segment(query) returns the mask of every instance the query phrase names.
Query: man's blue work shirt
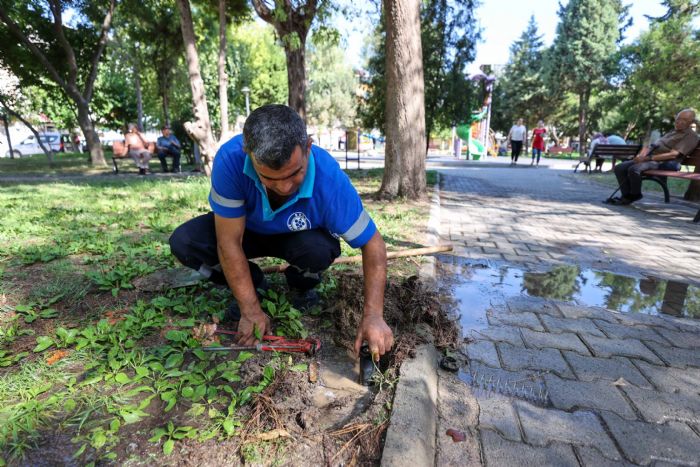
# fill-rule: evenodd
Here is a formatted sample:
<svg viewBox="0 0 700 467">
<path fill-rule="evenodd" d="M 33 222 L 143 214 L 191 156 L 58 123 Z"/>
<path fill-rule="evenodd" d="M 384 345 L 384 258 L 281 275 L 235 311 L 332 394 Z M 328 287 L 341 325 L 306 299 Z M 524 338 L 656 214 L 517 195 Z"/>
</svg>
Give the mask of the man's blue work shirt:
<svg viewBox="0 0 700 467">
<path fill-rule="evenodd" d="M 215 214 L 227 218 L 246 217 L 246 228 L 257 233 L 268 235 L 288 233 L 302 230 L 323 228 L 336 237 L 342 237 L 352 248 L 359 248 L 365 245 L 375 233 L 377 227 L 364 209 L 360 197 L 347 176 L 328 152 L 316 146 L 312 146 L 305 178 L 298 190 L 286 203 L 276 210 L 271 209 L 266 190 L 255 171 L 251 161 L 243 149 L 243 136 L 238 134 L 220 148 L 215 158 L 212 173 L 212 186 L 209 197 L 211 207 Z"/>
</svg>

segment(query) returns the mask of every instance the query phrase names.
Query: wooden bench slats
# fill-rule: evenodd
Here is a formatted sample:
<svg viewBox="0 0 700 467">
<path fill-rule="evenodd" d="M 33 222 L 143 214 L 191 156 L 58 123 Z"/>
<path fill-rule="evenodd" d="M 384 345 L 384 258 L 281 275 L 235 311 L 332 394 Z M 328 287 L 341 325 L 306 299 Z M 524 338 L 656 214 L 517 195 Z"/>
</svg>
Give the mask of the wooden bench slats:
<svg viewBox="0 0 700 467">
<path fill-rule="evenodd" d="M 113 172 L 118 173 L 119 171 L 116 160 L 129 159 L 128 151 L 124 141 L 114 141 L 112 144 L 112 152 Z M 156 155 L 156 146 L 154 142 L 148 142 L 146 148 L 151 154 Z"/>
<path fill-rule="evenodd" d="M 644 175 L 653 176 L 669 177 L 674 178 L 690 180 L 700 180 L 700 173 L 686 172 L 671 171 L 663 170 L 648 170 L 644 172 Z"/>
<path fill-rule="evenodd" d="M 637 155 L 643 146 L 639 145 L 622 145 L 600 144 L 596 144 L 591 153 L 590 156 L 584 155 L 581 156 L 578 163 L 575 168 L 574 173 L 576 173 L 580 164 L 583 163 L 590 174 L 591 168 L 591 162 L 595 159 L 601 162 L 597 162 L 597 169 L 602 167 L 602 160 L 611 159 L 614 167 L 618 159 L 628 159 Z"/>
<path fill-rule="evenodd" d="M 643 180 L 651 180 L 659 184 L 663 190 L 665 203 L 670 203 L 670 195 L 667 183 L 667 178 L 673 178 L 682 179 L 690 181 L 700 181 L 700 144 L 690 155 L 682 160 L 680 164 L 691 167 L 695 166 L 695 172 L 688 172 L 661 170 L 649 170 L 642 172 Z M 700 223 L 700 208 L 692 221 L 695 223 Z"/>
</svg>

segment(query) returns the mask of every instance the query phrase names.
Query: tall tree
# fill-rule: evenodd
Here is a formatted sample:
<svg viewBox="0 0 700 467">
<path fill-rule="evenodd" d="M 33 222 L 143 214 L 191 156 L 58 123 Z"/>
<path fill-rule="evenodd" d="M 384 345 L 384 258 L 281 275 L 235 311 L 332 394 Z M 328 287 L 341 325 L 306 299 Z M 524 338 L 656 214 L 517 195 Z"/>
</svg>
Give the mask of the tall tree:
<svg viewBox="0 0 700 467">
<path fill-rule="evenodd" d="M 252 21 L 238 26 L 234 29 L 231 46 L 230 63 L 232 88 L 239 90 L 247 86 L 250 90 L 249 100 L 252 108 L 268 103 L 277 103 L 282 104 L 287 102 L 288 95 L 286 61 L 284 52 L 276 43 L 274 30 L 271 26 L 257 21 Z M 232 104 L 242 115 L 246 109 L 245 102 L 245 96 L 240 92 L 233 95 Z"/>
<path fill-rule="evenodd" d="M 420 20 L 420 0 L 384 0 L 383 4 L 386 17 L 387 36 L 386 63 L 387 88 L 386 93 L 386 130 L 385 169 L 379 196 L 391 198 L 401 196 L 414 199 L 423 195 L 426 189 L 425 166 L 425 117 L 424 88 Z"/>
<path fill-rule="evenodd" d="M 199 59 L 197 51 L 192 16 L 189 0 L 177 0 L 177 5 L 180 12 L 180 21 L 187 62 L 194 112 L 194 122 L 185 122 L 184 127 L 186 132 L 199 146 L 201 156 L 203 160 L 204 169 L 207 176 L 211 175 L 212 165 L 216 150 L 216 143 L 213 136 L 204 85 L 200 70 Z"/>
<path fill-rule="evenodd" d="M 480 37 L 480 31 L 474 14 L 477 2 L 473 0 L 431 0 L 422 2 L 421 23 L 421 40 L 423 52 L 422 56 L 425 86 L 426 148 L 431 134 L 436 128 L 445 129 L 464 122 L 474 108 L 476 94 L 472 85 L 465 73 L 467 65 L 473 61 L 476 53 L 475 46 Z"/>
<path fill-rule="evenodd" d="M 428 0 L 421 3 L 421 40 L 423 52 L 422 59 L 423 63 L 426 116 L 426 134 L 428 138 L 434 130 L 443 130 L 466 120 L 476 104 L 475 88 L 466 75 L 466 66 L 475 58 L 475 45 L 481 35 L 474 14 L 475 4 L 474 0 Z M 359 111 L 362 123 L 366 128 L 377 128 L 385 134 L 386 75 L 385 71 L 386 53 L 386 29 L 383 11 L 368 49 L 369 58 L 365 74 L 360 80 L 368 91 L 359 102 Z"/>
<path fill-rule="evenodd" d="M 307 90 L 307 120 L 310 125 L 328 128 L 343 126 L 347 128 L 353 127 L 355 122 L 357 79 L 351 66 L 346 62 L 344 53 L 338 43 L 337 38 L 320 37 L 315 33 L 311 40 L 312 44 L 309 48 L 309 86 Z"/>
<path fill-rule="evenodd" d="M 90 105 L 93 95 L 99 64 L 106 46 L 115 6 L 115 0 L 105 0 L 98 2 L 64 2 L 60 0 L 34 1 L 0 0 L 0 20 L 4 26 L 0 30 L 0 42 L 4 45 L 0 50 L 0 61 L 23 81 L 23 85 L 38 84 L 43 77 L 56 82 L 77 108 L 77 119 L 89 148 L 93 164 L 106 165 L 101 145 L 91 117 Z M 63 13 L 69 8 L 73 10 L 77 25 L 71 27 L 63 23 Z"/>
<path fill-rule="evenodd" d="M 538 33 L 538 26 L 533 14 L 530 18 L 526 28 L 518 39 L 511 45 L 509 59 L 496 86 L 496 93 L 498 98 L 494 100 L 494 126 L 506 131 L 519 118 L 523 118 L 528 128 L 533 128 L 537 120 L 546 118 L 548 104 L 557 99 L 552 99 L 544 80 L 543 69 L 543 46 L 542 35 Z"/>
<path fill-rule="evenodd" d="M 559 16 L 560 18 L 551 52 L 548 57 L 549 88 L 573 92 L 578 96 L 578 134 L 581 150 L 585 150 L 589 101 L 593 91 L 602 87 L 611 73 L 613 64 L 612 60 L 625 25 L 627 7 L 623 7 L 621 0 L 571 0 L 564 6 L 560 4 Z"/>
<path fill-rule="evenodd" d="M 274 0 L 252 0 L 253 5 L 259 17 L 266 22 L 273 25 L 283 45 L 287 63 L 288 91 L 288 105 L 298 112 L 301 117 L 306 121 L 306 110 L 305 99 L 306 81 L 305 58 L 307 36 L 314 18 L 317 14 L 318 0 L 288 0 L 284 1 Z"/>
</svg>

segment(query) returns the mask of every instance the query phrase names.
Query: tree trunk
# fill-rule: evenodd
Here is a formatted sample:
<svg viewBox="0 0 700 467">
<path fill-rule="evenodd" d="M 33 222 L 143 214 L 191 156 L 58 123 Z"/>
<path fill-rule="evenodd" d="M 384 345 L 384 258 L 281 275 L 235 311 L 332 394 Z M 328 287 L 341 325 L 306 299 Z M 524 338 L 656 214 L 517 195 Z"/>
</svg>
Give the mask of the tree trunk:
<svg viewBox="0 0 700 467">
<path fill-rule="evenodd" d="M 134 62 L 134 80 L 135 90 L 137 105 L 137 127 L 140 132 L 144 132 L 143 123 L 143 100 L 141 83 L 140 74 L 140 70 L 138 62 L 138 57 L 135 57 Z"/>
<path fill-rule="evenodd" d="M 684 200 L 695 201 L 700 201 L 700 181 L 691 181 L 684 195 Z M 696 166 L 694 170 L 694 174 L 700 174 L 700 166 Z"/>
<path fill-rule="evenodd" d="M 164 121 L 165 125 L 169 126 L 170 124 L 169 105 L 169 101 L 167 88 L 163 88 L 165 89 L 162 92 L 162 105 Z"/>
<path fill-rule="evenodd" d="M 83 99 L 77 103 L 78 111 L 78 122 L 83 134 L 90 153 L 90 159 L 93 165 L 106 165 L 103 150 L 98 135 L 94 128 L 94 125 L 89 115 L 89 106 Z"/>
<path fill-rule="evenodd" d="M 50 166 L 53 166 L 53 153 L 51 149 L 46 147 L 42 141 L 38 132 L 31 123 L 24 118 L 17 112 L 10 108 L 6 101 L 4 101 L 0 96 L 0 103 L 6 110 L 10 114 L 19 120 L 31 131 L 48 160 Z M 12 151 L 9 129 L 9 123 L 4 114 L 3 119 L 9 148 L 10 158 L 14 158 L 14 154 Z"/>
<path fill-rule="evenodd" d="M 306 120 L 305 95 L 305 86 L 306 82 L 305 67 L 305 44 L 303 41 L 301 45 L 293 50 L 289 47 L 285 47 L 288 81 L 288 105 L 296 111 L 300 115 L 303 120 Z"/>
<path fill-rule="evenodd" d="M 589 90 L 584 90 L 579 95 L 579 129 L 578 133 L 579 143 L 579 154 L 586 154 L 586 141 L 587 119 L 587 115 L 589 96 Z"/>
<path fill-rule="evenodd" d="M 387 79 L 386 102 L 386 135 L 385 168 L 382 184 L 378 195 L 386 197 L 404 196 L 413 200 L 423 195 L 426 189 L 425 164 L 426 133 L 425 126 L 424 87 L 420 22 L 420 0 L 384 0 L 384 9 L 386 13 L 386 75 Z"/>
<path fill-rule="evenodd" d="M 200 152 L 206 175 L 211 177 L 211 171 L 216 149 L 216 144 L 212 132 L 204 85 L 201 75 L 195 39 L 194 30 L 189 0 L 177 0 L 177 5 L 180 12 L 182 33 L 192 94 L 194 115 L 194 122 L 185 122 L 184 127 L 189 136 L 199 145 Z"/>
<path fill-rule="evenodd" d="M 218 66 L 219 88 L 220 118 L 220 140 L 223 141 L 228 137 L 229 130 L 228 117 L 228 78 L 226 70 L 226 51 L 227 47 L 226 30 L 226 0 L 219 0 L 219 47 Z"/>
</svg>

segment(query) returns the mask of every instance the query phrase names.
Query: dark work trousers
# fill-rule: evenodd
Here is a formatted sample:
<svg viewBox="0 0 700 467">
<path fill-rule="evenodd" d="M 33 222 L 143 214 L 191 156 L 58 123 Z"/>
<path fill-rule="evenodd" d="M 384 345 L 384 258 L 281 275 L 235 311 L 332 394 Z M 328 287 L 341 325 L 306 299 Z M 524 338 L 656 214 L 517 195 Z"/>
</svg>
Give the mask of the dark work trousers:
<svg viewBox="0 0 700 467">
<path fill-rule="evenodd" d="M 170 156 L 173 157 L 172 172 L 180 172 L 180 158 L 181 156 L 180 151 L 172 149 L 166 149 L 164 150 L 158 151 L 157 155 L 160 161 L 163 172 L 168 172 L 166 157 Z"/>
<path fill-rule="evenodd" d="M 523 141 L 511 140 L 511 159 L 513 162 L 517 162 L 522 149 L 523 143 Z"/>
<path fill-rule="evenodd" d="M 290 289 L 309 290 L 321 282 L 321 272 L 328 268 L 340 254 L 340 242 L 325 230 L 317 229 L 273 235 L 262 235 L 246 229 L 243 239 L 243 249 L 247 258 L 271 257 L 280 258 L 291 264 L 284 272 Z M 183 265 L 199 271 L 217 284 L 228 284 L 221 269 L 217 249 L 214 214 L 211 212 L 186 222 L 178 227 L 171 236 L 169 241 L 172 253 Z M 256 289 L 260 286 L 265 276 L 258 265 L 248 261 L 253 283 Z"/>
<path fill-rule="evenodd" d="M 633 161 L 625 161 L 615 165 L 614 172 L 616 177 L 623 197 L 638 197 L 641 195 L 642 179 L 642 172 L 645 171 L 659 168 L 660 163 L 655 161 L 647 161 L 635 164 Z"/>
</svg>

